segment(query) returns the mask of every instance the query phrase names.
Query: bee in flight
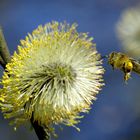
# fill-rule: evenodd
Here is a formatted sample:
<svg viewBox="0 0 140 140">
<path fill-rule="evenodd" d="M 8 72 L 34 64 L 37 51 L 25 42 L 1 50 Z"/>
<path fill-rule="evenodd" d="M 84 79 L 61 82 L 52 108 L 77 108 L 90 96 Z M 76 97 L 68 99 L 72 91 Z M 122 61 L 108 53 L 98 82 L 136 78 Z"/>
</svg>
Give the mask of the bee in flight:
<svg viewBox="0 0 140 140">
<path fill-rule="evenodd" d="M 108 57 L 108 62 L 113 68 L 114 69 L 119 69 L 124 72 L 124 80 L 126 81 L 131 77 L 131 73 L 132 71 L 138 73 L 136 74 L 140 74 L 140 63 L 134 59 L 123 53 L 117 52 L 113 52 L 109 54 Z"/>
</svg>

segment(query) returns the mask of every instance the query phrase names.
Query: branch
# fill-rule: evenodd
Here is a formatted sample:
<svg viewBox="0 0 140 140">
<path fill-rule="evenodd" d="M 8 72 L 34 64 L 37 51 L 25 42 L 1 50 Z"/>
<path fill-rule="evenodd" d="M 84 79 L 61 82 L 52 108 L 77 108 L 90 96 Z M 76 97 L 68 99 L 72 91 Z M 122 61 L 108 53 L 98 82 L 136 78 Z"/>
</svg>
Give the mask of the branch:
<svg viewBox="0 0 140 140">
<path fill-rule="evenodd" d="M 33 120 L 33 115 L 31 119 L 32 126 L 33 126 L 36 133 L 39 139 L 40 140 L 50 140 L 50 136 L 51 138 L 50 133 L 49 127 L 38 125 L 38 122 Z"/>
<path fill-rule="evenodd" d="M 5 70 L 6 64 L 0 55 L 0 64 Z"/>
<path fill-rule="evenodd" d="M 9 62 L 10 62 L 11 57 L 10 56 L 9 50 L 6 42 L 2 31 L 2 29 L 0 26 L 0 65 L 5 69 L 6 64 Z M 39 125 L 38 122 L 33 120 L 33 115 L 31 119 L 32 120 L 30 120 L 39 139 L 40 140 L 50 140 L 50 134 L 49 127 Z"/>
<path fill-rule="evenodd" d="M 11 56 L 10 58 L 9 48 L 8 50 L 7 44 L 4 37 L 1 26 L 0 29 L 0 55 L 1 57 L 5 63 L 6 65 L 9 61 L 10 63 Z"/>
</svg>

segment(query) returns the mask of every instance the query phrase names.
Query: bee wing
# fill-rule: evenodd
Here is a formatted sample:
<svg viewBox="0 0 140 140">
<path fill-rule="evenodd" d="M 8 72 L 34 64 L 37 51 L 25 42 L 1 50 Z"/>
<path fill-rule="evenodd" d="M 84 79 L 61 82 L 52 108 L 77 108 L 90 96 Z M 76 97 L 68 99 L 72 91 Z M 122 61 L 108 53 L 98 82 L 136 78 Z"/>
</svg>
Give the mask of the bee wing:
<svg viewBox="0 0 140 140">
<path fill-rule="evenodd" d="M 140 74 L 140 62 L 132 58 L 130 58 L 131 61 L 133 65 L 133 71 L 139 74 Z"/>
</svg>

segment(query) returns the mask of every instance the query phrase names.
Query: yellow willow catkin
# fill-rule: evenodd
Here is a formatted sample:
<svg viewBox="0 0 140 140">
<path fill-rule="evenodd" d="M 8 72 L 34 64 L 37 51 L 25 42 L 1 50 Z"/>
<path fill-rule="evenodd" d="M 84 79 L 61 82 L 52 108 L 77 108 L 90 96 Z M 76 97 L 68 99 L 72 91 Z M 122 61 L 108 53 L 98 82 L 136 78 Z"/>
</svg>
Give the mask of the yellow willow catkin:
<svg viewBox="0 0 140 140">
<path fill-rule="evenodd" d="M 5 118 L 13 118 L 13 122 L 16 126 L 27 121 L 31 119 L 32 115 L 34 119 L 40 124 L 46 125 L 51 124 L 65 124 L 69 126 L 74 126 L 78 123 L 80 118 L 79 113 L 82 112 L 88 112 L 92 103 L 103 84 L 102 75 L 105 72 L 101 64 L 100 56 L 97 52 L 95 46 L 92 42 L 92 38 L 88 38 L 88 35 L 85 33 L 78 33 L 76 30 L 76 24 L 70 25 L 66 23 L 51 22 L 44 26 L 40 26 L 27 36 L 26 36 L 25 40 L 21 40 L 21 44 L 18 47 L 18 52 L 15 52 L 12 57 L 11 62 L 6 65 L 6 70 L 3 75 L 1 84 L 3 87 L 0 92 L 0 98 L 1 102 L 0 105 Z"/>
</svg>

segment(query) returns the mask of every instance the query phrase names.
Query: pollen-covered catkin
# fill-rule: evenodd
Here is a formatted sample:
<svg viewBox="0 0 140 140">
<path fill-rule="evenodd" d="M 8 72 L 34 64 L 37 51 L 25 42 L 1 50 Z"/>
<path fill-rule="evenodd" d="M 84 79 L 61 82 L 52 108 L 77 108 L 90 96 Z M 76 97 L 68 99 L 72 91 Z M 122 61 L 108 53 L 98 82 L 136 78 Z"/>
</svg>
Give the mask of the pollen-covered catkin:
<svg viewBox="0 0 140 140">
<path fill-rule="evenodd" d="M 82 112 L 86 112 L 89 110 L 92 103 L 96 98 L 96 94 L 100 91 L 103 84 L 102 75 L 104 70 L 101 64 L 100 56 L 96 50 L 95 45 L 86 33 L 78 33 L 76 29 L 76 24 L 70 25 L 64 22 L 64 23 L 53 22 L 47 24 L 44 26 L 40 26 L 31 33 L 26 36 L 25 40 L 21 40 L 21 43 L 18 47 L 18 51 L 14 53 L 12 57 L 11 62 L 6 65 L 6 70 L 3 75 L 1 83 L 3 87 L 0 91 L 1 108 L 5 118 L 13 118 L 12 124 L 18 125 L 31 119 L 32 115 L 33 115 L 34 120 L 39 121 L 37 122 L 44 125 L 55 124 L 64 124 L 73 126 L 80 121 L 76 120 L 80 118 L 79 113 Z"/>
</svg>

